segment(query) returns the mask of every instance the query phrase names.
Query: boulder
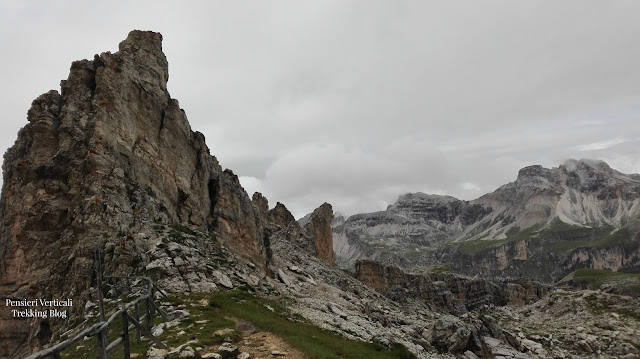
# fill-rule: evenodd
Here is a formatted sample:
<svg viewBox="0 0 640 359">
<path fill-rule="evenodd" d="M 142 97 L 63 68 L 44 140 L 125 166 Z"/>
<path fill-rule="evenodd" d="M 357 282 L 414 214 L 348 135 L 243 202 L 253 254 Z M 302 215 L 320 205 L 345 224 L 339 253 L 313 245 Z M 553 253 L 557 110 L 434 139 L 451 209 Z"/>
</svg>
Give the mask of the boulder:
<svg viewBox="0 0 640 359">
<path fill-rule="evenodd" d="M 235 358 L 240 354 L 238 347 L 230 343 L 226 342 L 219 346 L 217 350 L 217 352 L 221 355 L 222 359 L 226 359 Z"/>
</svg>

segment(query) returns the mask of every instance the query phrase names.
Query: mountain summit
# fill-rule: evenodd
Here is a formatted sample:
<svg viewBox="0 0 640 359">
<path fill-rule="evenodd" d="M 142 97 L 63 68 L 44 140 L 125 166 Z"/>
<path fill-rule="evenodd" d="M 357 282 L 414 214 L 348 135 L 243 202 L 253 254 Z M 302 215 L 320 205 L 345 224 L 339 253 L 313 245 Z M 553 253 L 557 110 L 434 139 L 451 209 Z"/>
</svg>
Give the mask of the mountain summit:
<svg viewBox="0 0 640 359">
<path fill-rule="evenodd" d="M 115 53 L 105 52 L 91 59 L 72 62 L 68 79 L 61 81 L 61 91 L 49 91 L 34 100 L 28 112 L 28 122 L 19 132 L 16 142 L 4 155 L 2 196 L 0 202 L 0 294 L 8 298 L 74 298 L 78 302 L 95 301 L 94 247 L 105 254 L 105 275 L 131 275 L 153 271 L 162 287 L 174 291 L 198 290 L 209 291 L 216 288 L 213 277 L 229 285 L 220 272 L 207 265 L 218 243 L 252 265 L 258 278 L 272 273 L 270 237 L 295 219 L 281 203 L 270 211 L 266 199 L 259 194 L 250 199 L 232 170 L 223 170 L 205 143 L 205 135 L 191 130 L 185 113 L 167 91 L 168 63 L 162 49 L 162 34 L 146 31 L 131 31 Z M 40 321 L 13 318 L 9 311 L 0 311 L 0 357 L 40 346 L 59 333 L 62 321 L 55 318 Z M 198 250 L 174 244 L 184 258 L 172 258 L 165 236 L 178 238 L 187 234 Z M 331 230 L 317 223 L 314 231 L 329 234 L 323 238 L 324 247 L 313 248 L 332 258 Z M 82 317 L 83 306 L 73 306 L 70 316 Z M 307 229 L 305 240 L 313 242 L 315 233 Z M 333 216 L 329 205 L 326 216 Z"/>
<path fill-rule="evenodd" d="M 359 259 L 375 259 L 408 267 L 443 263 L 469 275 L 510 276 L 527 275 L 544 281 L 553 281 L 561 278 L 575 268 L 588 267 L 616 270 L 635 270 L 640 264 L 640 250 L 638 234 L 640 230 L 640 175 L 619 173 L 603 161 L 583 159 L 568 161 L 558 167 L 549 169 L 536 165 L 526 167 L 520 170 L 515 181 L 502 186 L 495 191 L 472 201 L 462 201 L 449 196 L 430 195 L 415 193 L 403 195 L 385 211 L 354 215 L 348 218 L 345 223 L 334 228 L 334 246 L 337 264 L 348 268 Z M 553 260 L 543 261 L 544 256 L 550 256 Z"/>
</svg>

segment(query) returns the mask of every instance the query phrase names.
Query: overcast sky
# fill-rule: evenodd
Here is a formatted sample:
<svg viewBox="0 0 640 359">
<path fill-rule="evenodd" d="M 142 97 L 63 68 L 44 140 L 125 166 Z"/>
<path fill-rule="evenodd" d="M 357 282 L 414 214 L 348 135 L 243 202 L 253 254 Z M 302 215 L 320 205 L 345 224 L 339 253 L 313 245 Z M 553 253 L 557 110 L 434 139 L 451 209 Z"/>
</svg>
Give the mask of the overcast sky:
<svg viewBox="0 0 640 359">
<path fill-rule="evenodd" d="M 401 194 L 415 191 L 446 194 L 469 200 L 516 179 L 518 168 L 533 164 L 555 167 L 568 158 L 600 158 L 622 173 L 640 173 L 640 1 L 398 1 L 172 1 L 48 1 L 0 0 L 0 104 L 2 108 L 0 147 L 4 150 L 12 145 L 32 100 L 49 89 L 59 89 L 59 82 L 68 76 L 70 62 L 109 50 L 113 52 L 131 29 L 155 30 L 164 34 L 163 48 L 169 62 L 169 91 L 186 112 L 192 128 L 205 134 L 208 145 L 223 167 L 233 169 L 250 195 L 257 190 L 266 195 L 272 205 L 281 200 L 298 218 L 327 200 L 336 210 L 349 214 L 383 209 Z"/>
</svg>

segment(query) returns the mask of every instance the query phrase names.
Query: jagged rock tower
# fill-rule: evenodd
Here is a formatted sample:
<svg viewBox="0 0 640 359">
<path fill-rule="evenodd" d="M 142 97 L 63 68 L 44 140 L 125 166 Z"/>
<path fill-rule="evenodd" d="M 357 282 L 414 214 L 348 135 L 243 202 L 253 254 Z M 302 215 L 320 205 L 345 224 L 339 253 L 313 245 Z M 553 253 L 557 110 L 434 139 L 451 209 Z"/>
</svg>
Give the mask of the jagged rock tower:
<svg viewBox="0 0 640 359">
<path fill-rule="evenodd" d="M 117 237 L 124 247 L 140 231 L 153 225 L 183 224 L 212 233 L 234 253 L 254 263 L 263 271 L 268 271 L 268 235 L 273 228 L 273 216 L 266 216 L 261 203 L 253 203 L 231 170 L 222 170 L 215 157 L 211 155 L 202 134 L 191 130 L 184 112 L 167 91 L 168 64 L 161 47 L 162 35 L 153 32 L 132 31 L 116 53 L 105 52 L 89 60 L 75 61 L 71 67 L 69 77 L 61 83 L 61 92 L 51 91 L 34 100 L 28 112 L 28 123 L 19 132 L 17 142 L 5 153 L 3 166 L 4 178 L 0 208 L 0 296 L 11 298 L 83 298 L 93 283 L 93 248 Z M 55 322 L 11 318 L 10 310 L 1 310 L 0 317 L 0 357 L 11 355 L 28 343 L 32 349 L 49 341 Z M 139 255 L 134 252 L 119 258 L 114 266 L 126 271 L 130 262 L 140 260 Z M 278 211 L 293 218 L 286 209 Z"/>
</svg>

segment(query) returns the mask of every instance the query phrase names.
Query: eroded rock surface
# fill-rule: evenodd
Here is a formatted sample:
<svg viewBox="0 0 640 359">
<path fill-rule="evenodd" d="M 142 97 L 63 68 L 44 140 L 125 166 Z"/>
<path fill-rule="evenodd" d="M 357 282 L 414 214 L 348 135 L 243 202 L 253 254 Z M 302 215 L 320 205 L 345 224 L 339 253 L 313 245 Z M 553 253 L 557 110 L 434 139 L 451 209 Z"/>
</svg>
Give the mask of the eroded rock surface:
<svg viewBox="0 0 640 359">
<path fill-rule="evenodd" d="M 301 232 L 302 236 L 300 240 L 303 242 L 303 245 L 308 251 L 329 264 L 335 264 L 333 245 L 332 230 L 331 225 L 334 217 L 332 208 L 330 204 L 325 203 L 312 212 L 308 220 L 302 228 Z"/>
<path fill-rule="evenodd" d="M 521 305 L 537 301 L 545 296 L 551 290 L 551 286 L 524 279 L 508 279 L 490 280 L 464 277 L 447 271 L 438 270 L 415 272 L 406 272 L 399 268 L 385 265 L 370 261 L 358 261 L 356 265 L 355 277 L 378 292 L 398 302 L 405 302 L 409 299 L 414 300 L 421 300 L 433 310 L 440 311 L 457 315 L 461 315 L 471 310 L 481 309 L 488 306 Z"/>
<path fill-rule="evenodd" d="M 162 51 L 162 35 L 153 32 L 132 31 L 115 53 L 105 52 L 91 59 L 72 63 L 68 79 L 61 82 L 61 92 L 51 91 L 34 100 L 28 112 L 28 123 L 20 130 L 16 143 L 4 154 L 2 198 L 0 202 L 0 294 L 14 298 L 80 298 L 88 296 L 93 281 L 94 247 L 104 249 L 108 242 L 128 250 L 109 266 L 109 274 L 130 274 L 141 259 L 136 237 L 156 225 L 187 225 L 204 232 L 210 232 L 233 252 L 254 263 L 263 271 L 268 267 L 265 218 L 240 185 L 237 176 L 229 170 L 223 170 L 209 150 L 201 133 L 192 131 L 183 110 L 167 91 L 168 63 Z M 15 353 L 27 343 L 33 348 L 48 342 L 57 321 L 15 320 L 2 310 L 0 325 L 1 356 Z"/>
</svg>

